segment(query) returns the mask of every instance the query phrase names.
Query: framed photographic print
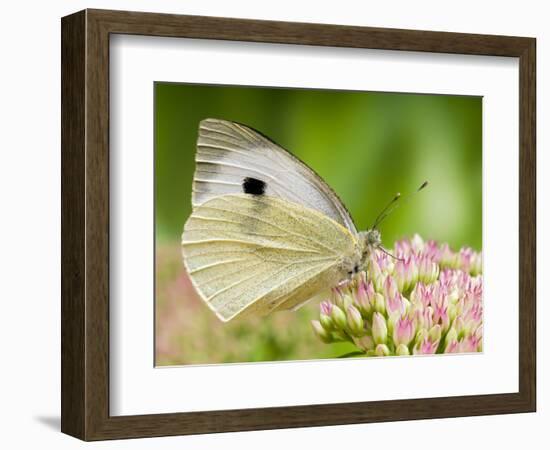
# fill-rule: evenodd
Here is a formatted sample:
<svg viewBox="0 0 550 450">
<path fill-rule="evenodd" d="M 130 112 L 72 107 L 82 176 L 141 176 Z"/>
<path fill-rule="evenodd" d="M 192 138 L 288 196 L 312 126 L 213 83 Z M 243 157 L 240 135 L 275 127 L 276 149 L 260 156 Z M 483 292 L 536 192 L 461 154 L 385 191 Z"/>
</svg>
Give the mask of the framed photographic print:
<svg viewBox="0 0 550 450">
<path fill-rule="evenodd" d="M 528 38 L 95 10 L 87 10 L 62 18 L 62 431 L 85 440 L 92 440 L 449 417 L 534 411 L 536 406 L 535 271 L 535 39 Z"/>
</svg>

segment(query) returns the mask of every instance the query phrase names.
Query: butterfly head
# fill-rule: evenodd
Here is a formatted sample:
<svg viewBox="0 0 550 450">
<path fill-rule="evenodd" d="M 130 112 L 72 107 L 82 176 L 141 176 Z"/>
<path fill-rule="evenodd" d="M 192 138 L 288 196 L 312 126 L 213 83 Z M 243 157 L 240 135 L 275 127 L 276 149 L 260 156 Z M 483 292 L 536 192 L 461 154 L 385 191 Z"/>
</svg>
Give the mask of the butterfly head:
<svg viewBox="0 0 550 450">
<path fill-rule="evenodd" d="M 379 230 L 375 229 L 372 229 L 362 233 L 363 235 L 364 245 L 369 247 L 373 247 L 375 248 L 381 245 L 381 234 Z"/>
<path fill-rule="evenodd" d="M 361 258 L 360 266 L 363 270 L 366 266 L 369 255 L 371 255 L 374 250 L 380 248 L 382 243 L 381 238 L 381 232 L 377 229 L 370 229 L 370 230 L 359 232 L 359 243 Z"/>
</svg>

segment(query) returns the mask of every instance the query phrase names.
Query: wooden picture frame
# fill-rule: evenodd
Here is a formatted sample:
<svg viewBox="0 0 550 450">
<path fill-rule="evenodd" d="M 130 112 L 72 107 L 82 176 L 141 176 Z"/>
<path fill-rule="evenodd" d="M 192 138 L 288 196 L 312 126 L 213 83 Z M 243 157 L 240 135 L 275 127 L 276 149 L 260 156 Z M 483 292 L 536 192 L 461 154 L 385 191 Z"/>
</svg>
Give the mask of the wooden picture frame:
<svg viewBox="0 0 550 450">
<path fill-rule="evenodd" d="M 94 440 L 238 431 L 512 413 L 536 411 L 536 265 L 535 56 L 536 42 L 534 38 L 497 36 L 329 25 L 99 10 L 86 10 L 62 18 L 62 387 L 62 405 L 61 427 L 63 432 L 85 440 Z M 519 223 L 519 391 L 514 393 L 365 402 L 129 416 L 109 416 L 109 38 L 110 34 L 126 34 L 239 41 L 478 55 L 519 57 L 519 113 L 520 121 L 519 158 L 520 164 Z"/>
</svg>

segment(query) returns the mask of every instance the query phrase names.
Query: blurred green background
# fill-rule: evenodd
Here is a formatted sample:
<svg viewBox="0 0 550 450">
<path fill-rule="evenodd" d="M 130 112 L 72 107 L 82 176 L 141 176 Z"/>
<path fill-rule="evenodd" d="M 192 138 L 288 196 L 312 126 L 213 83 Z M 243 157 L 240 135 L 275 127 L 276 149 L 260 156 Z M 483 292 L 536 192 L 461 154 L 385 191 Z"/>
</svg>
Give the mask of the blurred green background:
<svg viewBox="0 0 550 450">
<path fill-rule="evenodd" d="M 359 230 L 369 228 L 378 213 L 396 192 L 407 193 L 413 191 L 426 179 L 431 185 L 408 202 L 404 202 L 380 227 L 385 246 L 391 248 L 396 239 L 418 233 L 424 238 L 448 242 L 454 250 L 466 245 L 481 251 L 482 230 L 482 97 L 370 92 L 155 83 L 156 332 L 156 361 L 158 365 L 306 359 L 338 356 L 352 349 L 343 344 L 324 345 L 313 336 L 309 322 L 317 316 L 317 305 L 309 305 L 295 313 L 278 313 L 266 318 L 252 318 L 223 325 L 195 295 L 184 272 L 179 244 L 184 223 L 191 211 L 191 190 L 198 123 L 207 116 L 239 122 L 258 130 L 314 168 L 338 194 L 349 210 Z"/>
</svg>

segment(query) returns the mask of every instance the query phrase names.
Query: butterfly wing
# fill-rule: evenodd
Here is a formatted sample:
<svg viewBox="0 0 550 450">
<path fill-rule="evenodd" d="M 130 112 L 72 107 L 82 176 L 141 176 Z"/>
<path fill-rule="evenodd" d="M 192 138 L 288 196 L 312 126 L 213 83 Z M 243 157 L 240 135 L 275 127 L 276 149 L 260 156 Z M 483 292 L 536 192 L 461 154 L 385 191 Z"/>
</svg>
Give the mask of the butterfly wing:
<svg viewBox="0 0 550 450">
<path fill-rule="evenodd" d="M 355 251 L 356 242 L 354 237 L 346 228 L 315 210 L 271 196 L 256 196 L 248 194 L 217 196 L 195 207 L 185 225 L 182 240 L 182 248 L 185 264 L 193 284 L 201 297 L 222 321 L 227 321 L 239 315 L 252 314 L 264 315 L 284 305 L 286 310 L 299 305 L 327 287 L 332 286 L 344 276 L 341 272 L 341 260 Z"/>
<path fill-rule="evenodd" d="M 319 211 L 355 234 L 357 230 L 349 213 L 334 191 L 308 166 L 288 152 L 259 133 L 246 126 L 227 121 L 215 119 L 206 119 L 200 122 L 196 158 L 196 168 L 193 185 L 193 207 L 198 206 L 213 198 L 221 195 L 247 192 L 247 179 L 260 185 L 250 184 L 251 189 L 261 188 L 261 193 L 280 198 Z"/>
</svg>

